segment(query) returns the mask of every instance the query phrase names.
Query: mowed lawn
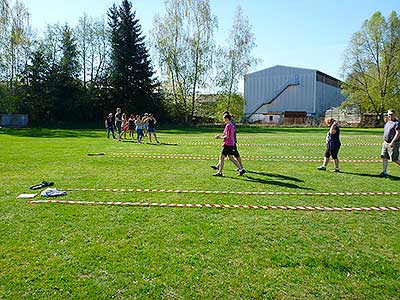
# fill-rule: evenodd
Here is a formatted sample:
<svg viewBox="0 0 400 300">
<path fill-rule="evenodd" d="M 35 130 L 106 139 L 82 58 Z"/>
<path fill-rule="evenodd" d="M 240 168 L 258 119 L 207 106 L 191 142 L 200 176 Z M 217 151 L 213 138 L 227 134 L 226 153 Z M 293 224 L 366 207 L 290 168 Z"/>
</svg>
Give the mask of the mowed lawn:
<svg viewBox="0 0 400 300">
<path fill-rule="evenodd" d="M 400 167 L 389 164 L 390 178 L 378 178 L 382 164 L 374 162 L 342 162 L 340 174 L 315 170 L 322 162 L 326 129 L 238 128 L 239 149 L 248 173 L 239 178 L 232 164 L 227 161 L 223 178 L 211 177 L 214 171 L 210 168 L 221 149 L 214 137 L 222 128 L 159 130 L 160 145 L 107 140 L 102 130 L 4 129 L 0 131 L 0 299 L 400 299 L 400 212 L 334 212 L 198 208 L 175 208 L 104 206 L 86 206 L 55 204 L 29 204 L 15 196 L 29 192 L 29 187 L 44 180 L 53 181 L 57 189 L 92 188 L 171 189 L 252 192 L 400 192 Z M 400 206 L 400 195 L 377 196 L 225 195 L 189 193 L 168 193 L 68 191 L 68 195 L 58 199 L 90 201 L 115 201 L 173 203 L 205 203 L 261 205 L 296 205 L 345 207 Z M 342 128 L 340 159 L 373 160 L 379 159 L 382 129 L 356 129 Z M 106 153 L 101 156 L 88 156 L 87 153 Z M 169 158 L 169 154 L 182 156 Z"/>
</svg>

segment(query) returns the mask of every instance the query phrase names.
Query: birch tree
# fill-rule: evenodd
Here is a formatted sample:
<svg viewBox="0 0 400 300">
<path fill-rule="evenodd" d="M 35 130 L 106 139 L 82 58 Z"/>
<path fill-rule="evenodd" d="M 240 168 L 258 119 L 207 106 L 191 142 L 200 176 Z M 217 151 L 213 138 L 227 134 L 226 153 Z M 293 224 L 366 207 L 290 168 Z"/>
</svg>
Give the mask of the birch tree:
<svg viewBox="0 0 400 300">
<path fill-rule="evenodd" d="M 6 18 L 3 17 L 0 25 L 3 30 L 1 31 L 2 51 L 1 57 L 2 69 L 2 77 L 7 80 L 9 88 L 11 92 L 14 90 L 15 83 L 21 73 L 27 64 L 30 53 L 30 49 L 32 41 L 32 34 L 30 22 L 30 15 L 27 9 L 23 3 L 17 0 L 11 8 L 7 3 L 9 2 L 3 2 L 1 6 L 2 12 L 2 17 L 5 13 Z"/>
<path fill-rule="evenodd" d="M 212 15 L 209 0 L 165 0 L 166 12 L 164 16 L 155 16 L 152 34 L 153 34 L 153 42 L 163 76 L 164 80 L 164 88 L 170 91 L 174 100 L 175 106 L 178 112 L 183 114 L 186 121 L 195 114 L 196 106 L 196 97 L 199 90 L 207 85 L 207 74 L 212 70 L 214 46 L 214 32 L 217 26 L 217 21 L 216 17 Z"/>
<path fill-rule="evenodd" d="M 238 86 L 240 81 L 248 71 L 259 63 L 259 60 L 252 56 L 252 52 L 256 46 L 255 37 L 251 30 L 251 26 L 248 17 L 243 14 L 242 7 L 238 6 L 235 13 L 232 28 L 231 28 L 227 42 L 227 46 L 219 48 L 217 58 L 217 74 L 216 83 L 223 95 L 222 99 L 225 103 L 225 110 L 231 110 L 232 106 L 231 102 L 233 98 L 238 99 L 237 95 L 233 97 L 238 91 Z"/>
</svg>

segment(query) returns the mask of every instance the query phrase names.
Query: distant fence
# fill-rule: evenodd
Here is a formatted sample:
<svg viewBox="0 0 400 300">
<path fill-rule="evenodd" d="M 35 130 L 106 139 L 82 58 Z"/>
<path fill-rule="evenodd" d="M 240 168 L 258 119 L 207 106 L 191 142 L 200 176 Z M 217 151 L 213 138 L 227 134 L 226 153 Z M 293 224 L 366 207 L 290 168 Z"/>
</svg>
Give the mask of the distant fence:
<svg viewBox="0 0 400 300">
<path fill-rule="evenodd" d="M 19 128 L 23 127 L 27 127 L 28 125 L 29 120 L 28 115 L 24 115 L 16 114 L 12 115 L 0 114 L 0 126 L 5 127 Z"/>
</svg>

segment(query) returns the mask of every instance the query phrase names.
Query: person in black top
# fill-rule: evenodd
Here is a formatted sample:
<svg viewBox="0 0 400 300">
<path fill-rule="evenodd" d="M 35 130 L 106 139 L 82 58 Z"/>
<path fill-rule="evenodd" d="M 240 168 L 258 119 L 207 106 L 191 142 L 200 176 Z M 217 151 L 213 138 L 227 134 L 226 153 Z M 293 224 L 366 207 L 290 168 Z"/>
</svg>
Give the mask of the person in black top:
<svg viewBox="0 0 400 300">
<path fill-rule="evenodd" d="M 113 138 L 114 139 L 115 139 L 114 128 L 113 117 L 112 113 L 109 113 L 109 114 L 105 121 L 105 127 L 107 130 L 107 137 L 109 140 L 110 136 L 110 132 L 112 132 Z"/>
<path fill-rule="evenodd" d="M 128 126 L 130 138 L 133 140 L 134 138 L 135 122 L 135 118 L 134 114 L 131 114 L 129 119 L 128 120 Z"/>
<path fill-rule="evenodd" d="M 157 122 L 158 121 L 154 118 L 153 114 L 149 114 L 148 119 L 147 117 L 148 127 L 149 139 L 152 144 L 152 142 L 151 135 L 153 134 L 155 139 L 157 143 L 160 143 L 157 138 L 155 129 L 155 125 Z"/>
<path fill-rule="evenodd" d="M 340 171 L 339 166 L 338 154 L 341 146 L 340 137 L 340 129 L 337 123 L 333 118 L 330 118 L 326 120 L 326 124 L 331 127 L 330 128 L 327 134 L 326 139 L 326 150 L 323 165 L 317 168 L 319 170 L 326 170 L 327 165 L 329 162 L 331 155 L 334 161 L 334 165 L 335 169 L 331 172 L 338 172 Z"/>
<path fill-rule="evenodd" d="M 119 141 L 121 141 L 121 133 L 122 121 L 122 117 L 121 108 L 117 108 L 116 110 L 115 119 L 115 127 L 116 125 L 118 136 L 117 134 L 118 140 Z"/>
</svg>

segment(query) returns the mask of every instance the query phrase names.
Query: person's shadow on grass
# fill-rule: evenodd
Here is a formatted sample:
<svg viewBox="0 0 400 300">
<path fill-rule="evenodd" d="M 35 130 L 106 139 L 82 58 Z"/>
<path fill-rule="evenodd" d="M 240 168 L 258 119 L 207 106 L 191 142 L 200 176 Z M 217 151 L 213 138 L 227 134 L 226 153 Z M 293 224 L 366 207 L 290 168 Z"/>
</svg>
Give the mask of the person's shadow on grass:
<svg viewBox="0 0 400 300">
<path fill-rule="evenodd" d="M 244 181 L 254 182 L 263 184 L 279 186 L 288 188 L 306 190 L 315 190 L 311 188 L 302 187 L 298 185 L 291 183 L 284 182 L 273 180 L 271 180 L 249 176 L 243 175 L 245 176 L 237 177 L 227 177 L 227 178 L 239 180 Z M 279 177 L 279 175 L 277 174 L 271 174 L 269 175 L 274 175 L 270 177 Z M 248 170 L 247 173 L 251 173 Z"/>
<path fill-rule="evenodd" d="M 270 177 L 279 178 L 279 179 L 288 180 L 296 182 L 304 182 L 304 181 L 297 178 L 284 175 L 278 174 L 267 173 L 263 172 L 255 171 L 247 171 L 246 169 L 246 173 L 262 175 Z"/>
<path fill-rule="evenodd" d="M 340 173 L 352 175 L 355 175 L 365 177 L 369 177 L 381 179 L 386 179 L 381 177 L 377 174 L 359 173 L 355 173 L 351 172 L 340 171 Z M 391 175 L 388 174 L 386 178 L 394 181 L 400 181 L 400 177 L 399 176 L 395 176 Z"/>
</svg>

